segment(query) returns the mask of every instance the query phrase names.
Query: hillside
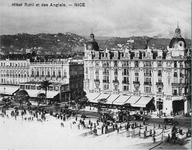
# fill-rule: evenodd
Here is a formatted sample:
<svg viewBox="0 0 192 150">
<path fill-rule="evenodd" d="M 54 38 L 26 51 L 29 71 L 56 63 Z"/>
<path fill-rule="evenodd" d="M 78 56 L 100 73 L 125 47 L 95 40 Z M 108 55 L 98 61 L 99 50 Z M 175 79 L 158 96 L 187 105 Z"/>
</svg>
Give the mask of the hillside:
<svg viewBox="0 0 192 150">
<path fill-rule="evenodd" d="M 67 32 L 68 33 L 49 34 L 38 34 L 34 35 L 28 34 L 6 35 L 4 35 L 0 36 L 0 48 L 1 46 L 3 52 L 7 54 L 9 52 L 25 53 L 26 49 L 34 49 L 34 51 L 39 51 L 41 55 L 42 54 L 56 54 L 58 51 L 58 55 L 60 53 L 71 53 L 72 50 L 77 47 L 82 47 L 87 40 L 84 38 L 75 34 L 74 34 Z"/>
<path fill-rule="evenodd" d="M 49 34 L 45 34 L 43 33 L 34 35 L 30 34 L 22 33 L 24 34 L 8 35 L 4 35 L 0 36 L 0 45 L 1 51 L 5 54 L 11 53 L 10 52 L 19 54 L 20 53 L 25 53 L 31 49 L 39 54 L 47 54 L 52 55 L 59 54 L 57 55 L 63 54 L 82 53 L 84 49 L 84 44 L 89 40 L 88 36 L 83 37 L 72 33 L 66 32 L 68 33 Z M 164 49 L 168 46 L 171 39 L 159 38 L 153 38 L 145 36 L 134 36 L 125 38 L 117 37 L 97 37 L 96 35 L 96 40 L 98 43 L 100 47 L 100 49 L 123 49 L 127 48 L 138 49 L 145 49 L 147 45 L 158 49 Z M 188 39 L 186 39 L 187 47 L 191 47 L 191 41 Z"/>
<path fill-rule="evenodd" d="M 171 40 L 172 39 L 160 38 L 153 38 L 145 36 L 140 36 L 136 37 L 132 36 L 133 37 L 123 38 L 118 37 L 114 38 L 111 38 L 107 40 L 98 40 L 98 45 L 99 43 L 100 48 L 105 49 L 106 49 L 106 46 L 109 49 L 117 49 L 117 48 L 121 49 L 121 48 L 123 49 L 127 47 L 129 47 L 135 49 L 145 49 L 147 46 L 152 47 L 158 49 L 166 49 L 169 44 Z M 185 39 L 188 48 L 191 47 L 191 40 L 187 39 Z"/>
</svg>

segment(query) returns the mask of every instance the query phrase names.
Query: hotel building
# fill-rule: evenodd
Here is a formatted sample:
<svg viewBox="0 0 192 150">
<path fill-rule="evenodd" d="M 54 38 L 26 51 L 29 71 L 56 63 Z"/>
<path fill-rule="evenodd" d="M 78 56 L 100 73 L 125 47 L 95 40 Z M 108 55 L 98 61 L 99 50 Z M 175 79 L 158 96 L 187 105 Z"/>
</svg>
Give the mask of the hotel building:
<svg viewBox="0 0 192 150">
<path fill-rule="evenodd" d="M 131 105 L 131 107 L 139 109 L 147 108 L 151 102 L 153 103 L 156 110 L 161 110 L 165 113 L 169 114 L 172 112 L 184 111 L 185 113 L 190 111 L 191 107 L 191 99 L 190 95 L 191 89 L 191 82 L 190 84 L 191 76 L 191 59 L 190 52 L 186 50 L 186 42 L 181 36 L 181 31 L 178 26 L 175 31 L 175 35 L 170 42 L 170 44 L 165 51 L 157 49 L 142 49 L 108 50 L 101 51 L 98 45 L 94 38 L 94 34 L 91 34 L 91 40 L 85 45 L 84 58 L 84 89 L 87 93 L 87 97 L 91 102 L 96 103 L 101 99 L 106 99 L 106 104 L 123 105 L 127 103 Z"/>
</svg>

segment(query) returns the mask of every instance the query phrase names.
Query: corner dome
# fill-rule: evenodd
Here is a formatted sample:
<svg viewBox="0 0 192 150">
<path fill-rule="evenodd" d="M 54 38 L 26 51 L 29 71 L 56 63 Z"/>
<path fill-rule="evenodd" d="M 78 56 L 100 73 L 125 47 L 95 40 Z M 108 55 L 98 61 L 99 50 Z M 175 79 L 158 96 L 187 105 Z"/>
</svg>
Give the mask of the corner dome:
<svg viewBox="0 0 192 150">
<path fill-rule="evenodd" d="M 94 34 L 90 34 L 90 42 L 89 40 L 86 44 L 86 49 L 88 50 L 92 50 L 99 51 L 99 46 L 97 42 L 96 42 L 94 38 Z"/>
<path fill-rule="evenodd" d="M 186 47 L 186 43 L 184 39 L 185 38 L 179 37 L 181 38 L 178 38 L 175 37 L 171 39 L 169 46 L 169 48 L 177 48 L 175 47 L 179 44 L 181 47 L 183 45 L 185 49 Z"/>
<path fill-rule="evenodd" d="M 181 35 L 181 30 L 178 25 L 177 28 L 175 30 L 175 35 L 171 40 L 169 46 L 169 48 L 175 48 L 178 49 L 176 48 L 181 47 L 185 49 L 186 47 L 186 43 L 184 39 Z"/>
</svg>

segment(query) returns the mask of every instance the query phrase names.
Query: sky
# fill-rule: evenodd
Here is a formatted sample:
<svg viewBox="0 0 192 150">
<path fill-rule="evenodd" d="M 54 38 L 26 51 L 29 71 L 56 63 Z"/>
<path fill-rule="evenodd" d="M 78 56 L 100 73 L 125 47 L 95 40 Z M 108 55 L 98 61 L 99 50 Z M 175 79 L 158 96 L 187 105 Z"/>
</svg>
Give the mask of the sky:
<svg viewBox="0 0 192 150">
<path fill-rule="evenodd" d="M 155 36 L 165 38 L 172 38 L 178 22 L 183 37 L 191 39 L 191 0 L 0 0 L 0 34 L 8 34 L 27 33 L 31 34 L 42 33 L 61 33 L 70 32 L 81 35 L 89 35 L 91 32 L 91 28 L 95 36 L 114 36 L 118 37 L 141 36 Z M 69 4 L 73 4 L 76 3 L 85 3 L 85 7 L 80 7 L 68 6 Z M 51 3 L 55 4 L 62 3 L 66 5 L 66 7 L 50 7 Z M 39 6 L 24 6 L 24 3 L 29 3 L 40 4 Z M 12 6 L 13 3 L 22 3 L 22 6 Z M 48 7 L 43 7 L 42 4 L 48 4 Z"/>
</svg>

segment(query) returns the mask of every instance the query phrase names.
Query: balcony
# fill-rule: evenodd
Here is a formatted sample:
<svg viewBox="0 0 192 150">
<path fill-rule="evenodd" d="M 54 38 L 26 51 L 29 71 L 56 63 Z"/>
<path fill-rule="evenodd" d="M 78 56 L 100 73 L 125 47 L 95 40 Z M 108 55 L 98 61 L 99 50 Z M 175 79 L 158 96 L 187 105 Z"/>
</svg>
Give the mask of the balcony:
<svg viewBox="0 0 192 150">
<path fill-rule="evenodd" d="M 129 84 L 129 81 L 122 81 L 122 84 Z"/>
<path fill-rule="evenodd" d="M 136 84 L 140 85 L 140 82 L 138 81 L 133 81 L 133 84 Z"/>
<path fill-rule="evenodd" d="M 103 83 L 109 83 L 109 80 L 103 80 Z"/>
<path fill-rule="evenodd" d="M 180 77 L 182 77 L 183 79 L 184 75 L 185 74 L 180 73 Z"/>
<path fill-rule="evenodd" d="M 104 75 L 109 75 L 109 72 L 103 72 Z"/>
<path fill-rule="evenodd" d="M 161 77 L 162 77 L 162 73 L 158 73 L 158 76 Z"/>
<path fill-rule="evenodd" d="M 119 85 L 119 81 L 117 80 L 113 80 L 113 83 L 117 85 L 118 83 Z"/>
<path fill-rule="evenodd" d="M 159 86 L 163 86 L 163 82 L 156 82 L 156 85 Z"/>
<path fill-rule="evenodd" d="M 161 92 L 157 91 L 156 94 L 157 98 L 163 98 L 164 96 L 164 92 Z"/>
<path fill-rule="evenodd" d="M 162 92 L 157 91 L 156 93 L 159 95 L 163 95 L 165 93 L 161 91 Z"/>
<path fill-rule="evenodd" d="M 100 80 L 98 79 L 94 79 L 94 82 L 99 82 L 100 84 Z"/>
<path fill-rule="evenodd" d="M 150 82 L 144 82 L 144 85 L 148 85 L 151 86 L 153 84 Z"/>
<path fill-rule="evenodd" d="M 152 74 L 150 73 L 144 73 L 144 76 L 150 76 L 151 78 Z"/>
<path fill-rule="evenodd" d="M 56 79 L 61 79 L 61 76 L 57 76 Z"/>
<path fill-rule="evenodd" d="M 180 87 L 184 87 L 188 85 L 184 83 L 172 83 L 172 86 Z"/>
</svg>

